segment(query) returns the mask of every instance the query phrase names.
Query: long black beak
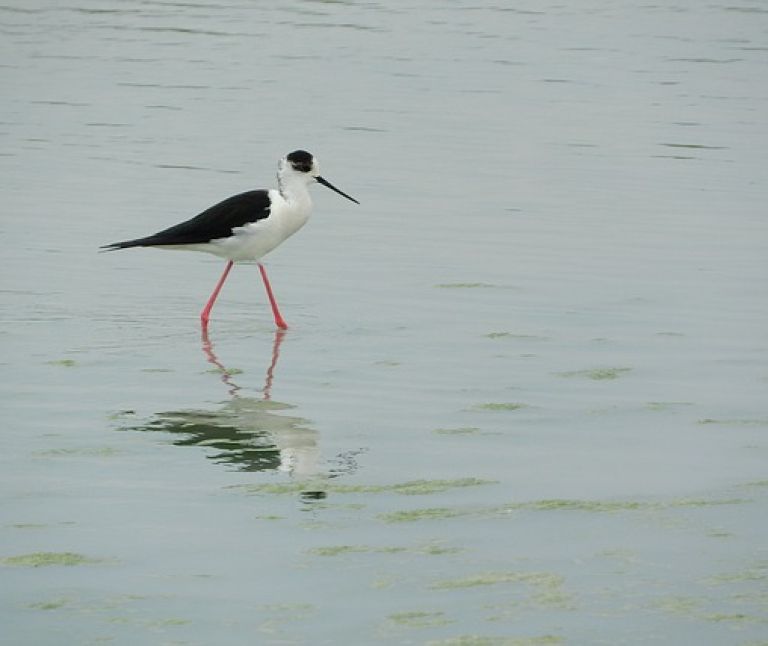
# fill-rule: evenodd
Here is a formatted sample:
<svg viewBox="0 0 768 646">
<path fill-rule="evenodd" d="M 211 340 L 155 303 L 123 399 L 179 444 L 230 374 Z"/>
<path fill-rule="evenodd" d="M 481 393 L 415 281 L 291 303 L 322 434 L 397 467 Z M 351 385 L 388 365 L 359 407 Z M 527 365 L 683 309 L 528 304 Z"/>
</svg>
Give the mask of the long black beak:
<svg viewBox="0 0 768 646">
<path fill-rule="evenodd" d="M 315 177 L 317 182 L 327 187 L 346 198 L 356 203 L 356 204 L 360 204 L 356 199 L 350 196 L 338 189 L 329 182 L 320 176 Z"/>
</svg>

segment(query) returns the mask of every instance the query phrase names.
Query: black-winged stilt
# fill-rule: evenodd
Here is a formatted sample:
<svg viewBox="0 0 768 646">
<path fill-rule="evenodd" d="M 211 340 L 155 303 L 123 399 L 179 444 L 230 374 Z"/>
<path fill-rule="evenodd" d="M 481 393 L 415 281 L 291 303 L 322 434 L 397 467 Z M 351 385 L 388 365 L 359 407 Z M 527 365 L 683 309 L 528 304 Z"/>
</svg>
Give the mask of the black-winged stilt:
<svg viewBox="0 0 768 646">
<path fill-rule="evenodd" d="M 207 327 L 211 310 L 234 263 L 240 261 L 257 261 L 299 230 L 308 220 L 313 206 L 308 189 L 309 184 L 318 182 L 355 203 L 359 202 L 335 187 L 320 175 L 317 160 L 307 151 L 295 150 L 279 161 L 277 174 L 278 188 L 248 191 L 231 197 L 209 208 L 191 219 L 146 237 L 104 245 L 101 249 L 114 250 L 135 247 L 151 247 L 203 251 L 228 259 L 225 269 L 200 315 L 203 328 Z M 287 325 L 280 313 L 264 265 L 258 264 L 277 327 L 286 330 Z"/>
</svg>

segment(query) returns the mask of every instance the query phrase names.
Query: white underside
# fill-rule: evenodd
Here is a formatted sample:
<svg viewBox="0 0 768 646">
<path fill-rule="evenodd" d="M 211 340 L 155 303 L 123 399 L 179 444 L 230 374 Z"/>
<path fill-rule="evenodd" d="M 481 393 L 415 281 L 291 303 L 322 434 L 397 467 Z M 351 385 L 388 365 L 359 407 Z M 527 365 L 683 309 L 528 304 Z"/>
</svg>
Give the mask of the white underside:
<svg viewBox="0 0 768 646">
<path fill-rule="evenodd" d="M 302 185 L 303 190 L 289 196 L 288 202 L 276 189 L 269 190 L 271 202 L 270 214 L 267 218 L 233 229 L 233 236 L 211 240 L 207 243 L 184 245 L 159 245 L 157 248 L 206 252 L 230 260 L 238 262 L 259 260 L 299 230 L 308 221 L 312 206 L 306 186 Z"/>
</svg>

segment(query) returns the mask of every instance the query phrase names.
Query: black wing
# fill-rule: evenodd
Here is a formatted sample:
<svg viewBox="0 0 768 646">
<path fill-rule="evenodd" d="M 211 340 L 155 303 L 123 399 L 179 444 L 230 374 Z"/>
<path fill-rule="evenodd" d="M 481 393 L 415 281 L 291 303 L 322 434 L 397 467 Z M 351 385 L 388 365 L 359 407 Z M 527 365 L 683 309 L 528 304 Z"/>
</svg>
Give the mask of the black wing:
<svg viewBox="0 0 768 646">
<path fill-rule="evenodd" d="M 142 246 L 179 245 L 206 243 L 212 240 L 232 236 L 232 229 L 269 217 L 271 201 L 267 190 L 254 190 L 235 195 L 209 208 L 193 218 L 147 237 L 114 243 L 101 247 L 102 249 L 111 250 Z"/>
</svg>

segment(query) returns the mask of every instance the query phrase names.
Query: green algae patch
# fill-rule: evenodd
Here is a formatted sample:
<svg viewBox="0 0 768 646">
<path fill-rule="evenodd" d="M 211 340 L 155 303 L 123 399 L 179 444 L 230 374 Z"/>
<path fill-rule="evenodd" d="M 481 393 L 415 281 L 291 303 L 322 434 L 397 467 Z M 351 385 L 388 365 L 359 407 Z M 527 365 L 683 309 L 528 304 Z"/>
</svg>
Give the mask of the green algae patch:
<svg viewBox="0 0 768 646">
<path fill-rule="evenodd" d="M 648 508 L 648 504 L 636 501 L 597 501 L 562 499 L 547 499 L 543 500 L 507 504 L 504 508 L 508 510 L 562 511 L 577 511 L 598 512 L 633 511 Z"/>
<path fill-rule="evenodd" d="M 679 499 L 671 501 L 665 506 L 671 508 L 684 508 L 707 507 L 726 505 L 732 505 L 749 503 L 752 500 L 741 498 L 733 498 L 729 499 L 712 500 L 698 499 Z"/>
<path fill-rule="evenodd" d="M 145 628 L 154 629 L 186 625 L 192 622 L 188 619 L 174 617 L 152 620 L 138 620 L 129 616 L 115 615 L 104 619 L 108 624 L 137 626 Z"/>
<path fill-rule="evenodd" d="M 580 511 L 602 513 L 608 513 L 626 511 L 656 511 L 674 508 L 689 508 L 736 504 L 742 504 L 749 501 L 745 499 L 706 500 L 702 499 L 679 499 L 665 502 L 594 500 L 562 499 L 544 499 L 546 500 L 519 502 L 506 505 L 500 509 L 509 511 L 518 510 L 549 511 Z"/>
<path fill-rule="evenodd" d="M 673 410 L 685 406 L 690 406 L 694 404 L 691 402 L 647 402 L 645 406 L 648 410 L 657 411 L 662 411 Z"/>
<path fill-rule="evenodd" d="M 447 491 L 452 489 L 492 484 L 496 485 L 497 481 L 474 478 L 461 478 L 449 480 L 418 480 L 385 485 L 343 484 L 344 483 L 325 482 L 318 485 L 317 489 L 327 493 L 346 494 L 397 493 L 403 495 L 427 495 Z M 254 485 L 235 485 L 227 488 L 236 489 L 251 494 L 271 494 L 276 495 L 297 494 L 307 490 L 309 483 L 291 482 L 283 483 L 269 483 Z"/>
<path fill-rule="evenodd" d="M 516 411 L 528 407 L 527 404 L 516 402 L 492 402 L 479 404 L 472 407 L 472 410 L 481 411 Z"/>
<path fill-rule="evenodd" d="M 76 448 L 67 448 L 51 449 L 33 453 L 35 457 L 112 457 L 117 455 L 121 455 L 121 451 L 112 447 L 80 447 Z"/>
<path fill-rule="evenodd" d="M 558 575 L 547 572 L 491 572 L 478 575 L 441 581 L 431 584 L 429 588 L 435 590 L 450 590 L 502 584 L 527 584 L 537 588 L 550 590 L 561 588 L 564 579 Z"/>
<path fill-rule="evenodd" d="M 28 604 L 26 607 L 30 609 L 39 610 L 56 610 L 72 604 L 72 599 L 64 597 Z"/>
<path fill-rule="evenodd" d="M 470 435 L 477 434 L 481 433 L 481 429 L 477 427 L 460 427 L 456 428 L 438 428 L 433 430 L 433 433 L 441 435 Z"/>
<path fill-rule="evenodd" d="M 547 635 L 532 637 L 510 637 L 490 636 L 464 635 L 443 640 L 427 642 L 427 646 L 555 646 L 564 643 L 562 638 L 557 636 Z"/>
<path fill-rule="evenodd" d="M 707 425 L 711 424 L 716 425 L 727 425 L 750 426 L 768 426 L 768 418 L 748 419 L 721 419 L 706 418 L 698 420 L 698 424 Z"/>
<path fill-rule="evenodd" d="M 706 536 L 710 538 L 723 539 L 733 538 L 736 535 L 733 533 L 725 530 L 719 529 L 715 529 L 707 532 Z"/>
<path fill-rule="evenodd" d="M 266 617 L 258 626 L 258 632 L 265 634 L 269 634 L 275 636 L 283 631 L 284 627 L 305 621 L 317 613 L 317 609 L 315 605 L 308 603 L 276 603 L 256 606 L 257 613 L 258 612 Z M 269 643 L 284 643 L 284 639 L 277 642 L 268 640 Z M 265 643 L 257 639 L 251 643 Z"/>
<path fill-rule="evenodd" d="M 445 612 L 434 612 L 413 611 L 409 612 L 394 613 L 388 616 L 389 621 L 400 626 L 412 628 L 424 628 L 445 625 L 454 622 L 445 616 Z"/>
<path fill-rule="evenodd" d="M 400 553 L 409 551 L 404 547 L 386 547 L 380 548 L 361 545 L 341 545 L 337 546 L 327 546 L 309 549 L 309 553 L 318 556 L 337 556 L 346 554 L 361 553 Z"/>
<path fill-rule="evenodd" d="M 614 380 L 630 372 L 633 369 L 622 367 L 611 367 L 607 368 L 598 368 L 554 373 L 558 376 L 568 378 L 585 378 L 598 381 Z"/>
<path fill-rule="evenodd" d="M 762 617 L 758 617 L 753 615 L 749 615 L 738 613 L 729 614 L 725 613 L 708 613 L 700 615 L 703 620 L 715 622 L 742 622 L 746 623 L 753 622 L 763 622 L 766 620 Z"/>
<path fill-rule="evenodd" d="M 495 285 L 486 283 L 478 282 L 466 282 L 462 283 L 447 283 L 439 284 L 435 285 L 436 288 L 443 289 L 466 289 L 489 288 L 494 288 Z"/>
<path fill-rule="evenodd" d="M 394 554 L 409 553 L 429 555 L 435 555 L 454 554 L 463 551 L 461 548 L 449 547 L 433 543 L 422 546 L 413 547 L 393 546 L 378 547 L 363 545 L 348 545 L 326 546 L 318 547 L 308 550 L 308 553 L 316 556 L 329 557 L 341 556 L 348 554 L 372 553 L 385 554 Z"/>
<path fill-rule="evenodd" d="M 488 617 L 487 621 L 506 620 L 510 618 L 509 609 L 514 608 L 515 615 L 523 608 L 571 610 L 575 607 L 571 596 L 563 590 L 564 579 L 559 575 L 550 572 L 534 571 L 518 572 L 491 572 L 458 578 L 438 581 L 428 586 L 432 590 L 460 590 L 490 586 L 505 586 L 512 589 L 505 590 L 504 595 L 512 600 L 511 606 L 500 614 Z"/>
<path fill-rule="evenodd" d="M 396 577 L 387 576 L 376 578 L 371 584 L 370 587 L 375 590 L 384 590 L 392 588 L 398 581 Z"/>
<path fill-rule="evenodd" d="M 126 409 L 126 410 L 117 411 L 112 413 L 107 416 L 107 419 L 111 421 L 115 421 L 123 419 L 132 416 L 137 415 L 135 410 Z"/>
<path fill-rule="evenodd" d="M 207 374 L 220 374 L 230 376 L 234 376 L 243 374 L 245 372 L 241 369 L 237 368 L 223 368 L 218 366 L 209 369 L 204 372 Z"/>
<path fill-rule="evenodd" d="M 703 499 L 681 499 L 664 501 L 602 500 L 548 499 L 507 503 L 499 506 L 457 508 L 430 508 L 392 512 L 378 515 L 378 519 L 388 523 L 413 522 L 422 520 L 445 519 L 471 516 L 488 518 L 509 516 L 512 512 L 576 512 L 599 513 L 640 512 L 661 512 L 673 509 L 710 507 L 724 505 L 744 504 L 752 501 L 741 498 L 709 500 Z"/>
<path fill-rule="evenodd" d="M 380 514 L 378 518 L 387 523 L 391 523 L 412 522 L 422 520 L 433 520 L 453 518 L 466 515 L 466 512 L 449 508 L 424 508 L 426 509 L 407 510 Z"/>
<path fill-rule="evenodd" d="M 467 478 L 448 480 L 417 480 L 391 486 L 390 490 L 405 495 L 424 495 L 442 492 L 452 489 L 479 486 L 493 484 L 497 484 L 499 481 L 491 480 L 485 480 L 472 477 Z"/>
<path fill-rule="evenodd" d="M 716 585 L 737 583 L 750 582 L 763 582 L 768 581 L 768 567 L 761 565 L 754 568 L 737 572 L 720 574 L 706 579 L 707 583 Z"/>
<path fill-rule="evenodd" d="M 765 618 L 741 613 L 729 613 L 707 612 L 702 611 L 703 606 L 707 600 L 702 598 L 685 596 L 674 596 L 661 599 L 654 604 L 655 607 L 667 613 L 693 619 L 715 622 L 744 623 L 761 622 L 765 622 Z"/>
<path fill-rule="evenodd" d="M 68 566 L 73 566 L 97 563 L 102 562 L 98 560 L 86 557 L 80 554 L 69 552 L 37 552 L 0 559 L 0 564 L 8 566 L 25 567 Z"/>
<path fill-rule="evenodd" d="M 174 617 L 169 618 L 161 619 L 145 622 L 144 625 L 151 628 L 161 628 L 166 627 L 186 625 L 191 623 L 191 620 L 187 619 L 180 618 Z"/>
<path fill-rule="evenodd" d="M 255 484 L 233 485 L 225 487 L 227 489 L 233 489 L 250 494 L 269 494 L 276 495 L 299 494 L 305 491 L 308 487 L 307 483 L 295 482 L 284 482 L 282 483 L 269 483 Z"/>
<path fill-rule="evenodd" d="M 73 367 L 77 366 L 77 362 L 72 359 L 61 359 L 59 360 L 54 360 L 46 362 L 48 365 L 62 367 Z"/>
<path fill-rule="evenodd" d="M 413 550 L 421 554 L 432 555 L 456 554 L 463 552 L 464 548 L 442 546 L 438 544 L 431 544 L 427 546 Z"/>
<path fill-rule="evenodd" d="M 702 600 L 696 597 L 684 596 L 669 596 L 657 600 L 653 605 L 658 609 L 669 614 L 687 617 L 694 617 L 698 616 L 702 604 Z"/>
<path fill-rule="evenodd" d="M 490 339 L 501 339 L 505 338 L 509 339 L 532 340 L 547 340 L 549 337 L 539 335 L 497 331 L 484 334 L 483 337 Z"/>
</svg>

